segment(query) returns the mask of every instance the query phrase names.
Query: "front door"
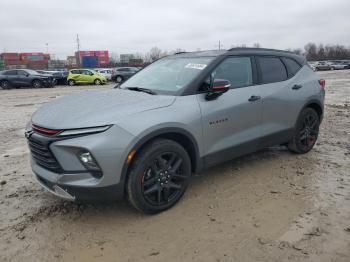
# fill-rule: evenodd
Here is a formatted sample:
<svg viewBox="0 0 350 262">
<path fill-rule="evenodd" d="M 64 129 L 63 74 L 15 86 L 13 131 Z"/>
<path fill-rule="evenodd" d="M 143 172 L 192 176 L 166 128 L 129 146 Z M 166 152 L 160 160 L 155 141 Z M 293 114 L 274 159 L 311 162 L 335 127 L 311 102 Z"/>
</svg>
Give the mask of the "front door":
<svg viewBox="0 0 350 262">
<path fill-rule="evenodd" d="M 253 84 L 252 62 L 250 57 L 231 57 L 224 60 L 211 74 L 211 82 L 214 79 L 224 79 L 230 81 L 231 85 L 231 89 L 216 99 L 209 101 L 205 99 L 205 94 L 198 94 L 197 96 L 200 106 L 202 114 L 202 118 L 203 136 L 205 144 L 205 166 L 211 166 L 218 162 L 226 161 L 235 157 L 241 155 L 257 150 L 261 134 L 262 104 L 261 95 L 259 86 Z"/>
</svg>

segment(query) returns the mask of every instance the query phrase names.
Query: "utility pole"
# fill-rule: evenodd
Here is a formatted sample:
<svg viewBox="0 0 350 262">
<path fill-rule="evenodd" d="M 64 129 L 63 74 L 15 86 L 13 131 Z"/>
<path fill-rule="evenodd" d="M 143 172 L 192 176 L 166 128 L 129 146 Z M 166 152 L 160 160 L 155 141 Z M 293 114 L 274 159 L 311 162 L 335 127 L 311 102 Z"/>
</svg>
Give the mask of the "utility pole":
<svg viewBox="0 0 350 262">
<path fill-rule="evenodd" d="M 48 43 L 46 43 L 46 51 L 47 55 L 49 52 L 48 47 Z"/>
<path fill-rule="evenodd" d="M 218 49 L 221 50 L 221 41 L 219 39 L 219 42 Z"/>
<path fill-rule="evenodd" d="M 77 49 L 77 54 L 76 59 L 78 60 L 77 63 L 80 67 L 81 62 L 80 53 L 80 41 L 78 33 L 76 37 Z"/>
<path fill-rule="evenodd" d="M 77 34 L 76 38 L 77 48 L 78 53 L 80 50 L 80 42 L 79 35 Z"/>
</svg>

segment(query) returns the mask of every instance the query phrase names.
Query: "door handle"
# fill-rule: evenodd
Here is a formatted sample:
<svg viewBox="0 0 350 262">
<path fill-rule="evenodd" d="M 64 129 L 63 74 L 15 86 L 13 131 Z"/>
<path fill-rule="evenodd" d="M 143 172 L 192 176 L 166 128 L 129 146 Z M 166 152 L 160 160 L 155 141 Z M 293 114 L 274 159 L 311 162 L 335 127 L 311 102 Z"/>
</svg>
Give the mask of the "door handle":
<svg viewBox="0 0 350 262">
<path fill-rule="evenodd" d="M 292 89 L 294 90 L 298 90 L 304 86 L 300 85 L 297 84 L 293 86 Z"/>
<path fill-rule="evenodd" d="M 247 100 L 251 102 L 256 101 L 262 99 L 260 98 L 262 97 L 253 95 Z"/>
</svg>

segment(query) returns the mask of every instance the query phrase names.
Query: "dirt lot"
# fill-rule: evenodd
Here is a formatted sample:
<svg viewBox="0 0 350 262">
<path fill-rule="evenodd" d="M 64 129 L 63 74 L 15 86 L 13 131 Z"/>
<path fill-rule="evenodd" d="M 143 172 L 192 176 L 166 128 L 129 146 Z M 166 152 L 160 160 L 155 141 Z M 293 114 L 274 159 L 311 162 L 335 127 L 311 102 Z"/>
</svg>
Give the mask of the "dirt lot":
<svg viewBox="0 0 350 262">
<path fill-rule="evenodd" d="M 58 199 L 46 192 L 33 181 L 29 164 L 29 154 L 23 134 L 23 128 L 33 112 L 42 104 L 62 95 L 86 89 L 112 87 L 62 87 L 47 89 L 0 90 L 0 261 L 203 261 L 325 261 L 350 262 L 350 70 L 323 72 L 319 73 L 327 80 L 326 112 L 318 142 L 314 150 L 306 155 L 293 155 L 282 147 L 270 148 L 215 167 L 192 179 L 191 185 L 184 197 L 173 209 L 155 216 L 144 216 L 135 211 L 126 203 L 79 205 Z"/>
</svg>

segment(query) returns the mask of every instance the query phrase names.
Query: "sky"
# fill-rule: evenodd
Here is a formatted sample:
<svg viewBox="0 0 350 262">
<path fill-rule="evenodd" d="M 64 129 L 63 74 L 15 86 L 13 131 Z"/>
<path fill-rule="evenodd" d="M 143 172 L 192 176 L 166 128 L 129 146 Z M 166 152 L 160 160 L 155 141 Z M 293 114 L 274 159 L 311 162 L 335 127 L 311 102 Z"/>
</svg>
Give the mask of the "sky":
<svg viewBox="0 0 350 262">
<path fill-rule="evenodd" d="M 303 48 L 306 43 L 311 42 L 327 44 L 341 44 L 350 47 L 350 0 L 246 0 L 242 1 L 232 0 L 122 0 L 89 0 L 2 0 L 0 12 L 0 52 L 44 52 L 48 49 L 49 53 L 61 58 L 71 55 L 77 50 L 76 35 L 79 34 L 81 50 L 107 50 L 117 54 L 125 53 L 146 52 L 154 47 L 170 51 L 180 48 L 189 51 L 200 49 L 205 50 L 218 49 L 218 41 L 222 44 L 221 48 L 227 49 L 233 46 L 244 45 L 251 46 L 255 43 L 260 43 L 262 47 L 283 49 L 290 48 Z"/>
</svg>

